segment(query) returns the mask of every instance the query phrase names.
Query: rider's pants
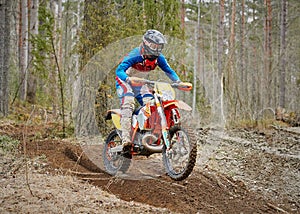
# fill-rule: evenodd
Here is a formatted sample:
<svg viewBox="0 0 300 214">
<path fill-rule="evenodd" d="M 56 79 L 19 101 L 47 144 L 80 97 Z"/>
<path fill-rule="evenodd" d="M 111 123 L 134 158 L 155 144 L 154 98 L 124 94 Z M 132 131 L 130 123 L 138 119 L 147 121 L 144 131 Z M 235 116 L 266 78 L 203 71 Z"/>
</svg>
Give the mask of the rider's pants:
<svg viewBox="0 0 300 214">
<path fill-rule="evenodd" d="M 149 90 L 149 88 L 145 85 L 137 87 L 133 87 L 128 83 L 117 78 L 118 85 L 117 86 L 117 93 L 120 100 L 121 112 L 121 122 L 120 120 L 122 135 L 122 142 L 124 143 L 131 142 L 131 123 L 132 123 L 131 119 L 135 106 L 135 98 L 137 99 L 140 105 L 142 105 L 147 102 L 151 99 L 153 98 L 153 96 Z"/>
</svg>

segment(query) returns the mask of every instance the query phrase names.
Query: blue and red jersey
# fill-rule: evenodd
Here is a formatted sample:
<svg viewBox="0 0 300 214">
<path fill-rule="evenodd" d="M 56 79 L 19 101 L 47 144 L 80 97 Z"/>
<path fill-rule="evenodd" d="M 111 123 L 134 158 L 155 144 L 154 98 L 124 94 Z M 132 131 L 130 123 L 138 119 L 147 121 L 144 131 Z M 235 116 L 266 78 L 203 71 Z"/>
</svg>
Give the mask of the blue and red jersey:
<svg viewBox="0 0 300 214">
<path fill-rule="evenodd" d="M 138 71 L 141 72 L 149 72 L 155 69 L 157 65 L 161 68 L 172 81 L 178 81 L 180 80 L 178 76 L 175 71 L 171 68 L 167 62 L 167 61 L 163 54 L 160 54 L 157 59 L 153 60 L 146 59 L 142 56 L 140 51 L 140 47 L 137 47 L 127 54 L 118 66 L 116 70 L 116 75 L 120 80 L 125 81 L 129 76 L 127 72 L 126 72 L 129 68 L 133 68 Z"/>
</svg>

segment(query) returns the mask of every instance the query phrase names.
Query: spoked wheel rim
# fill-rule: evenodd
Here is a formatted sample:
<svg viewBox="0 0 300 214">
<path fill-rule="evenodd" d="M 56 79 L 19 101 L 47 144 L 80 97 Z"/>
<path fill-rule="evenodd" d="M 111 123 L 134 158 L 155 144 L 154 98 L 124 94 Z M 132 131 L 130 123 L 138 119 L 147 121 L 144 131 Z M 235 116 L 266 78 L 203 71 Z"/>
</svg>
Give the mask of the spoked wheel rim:
<svg viewBox="0 0 300 214">
<path fill-rule="evenodd" d="M 167 151 L 166 147 L 164 147 L 163 152 L 163 161 L 167 174 L 174 180 L 182 180 L 188 177 L 192 172 L 195 165 L 197 153 L 197 149 L 195 137 L 192 131 L 184 129 L 178 126 L 170 128 L 170 138 L 171 148 Z"/>
<path fill-rule="evenodd" d="M 120 155 L 119 156 L 116 152 L 112 152 L 110 151 L 111 149 L 112 148 L 117 146 L 115 142 L 114 141 L 110 141 L 107 146 L 106 153 L 107 160 L 111 163 L 112 166 L 114 166 L 114 168 L 118 168 L 119 163 L 118 165 L 117 163 L 120 159 L 121 158 Z M 114 164 L 115 163 L 117 164 Z"/>
<path fill-rule="evenodd" d="M 106 170 L 109 174 L 114 175 L 119 171 L 126 172 L 129 167 L 130 163 L 130 159 L 128 159 L 124 157 L 119 153 L 121 152 L 112 152 L 111 149 L 117 146 L 121 145 L 121 140 L 117 132 L 116 131 L 112 131 L 109 135 L 104 146 L 103 155 L 103 159 L 104 165 Z"/>
<path fill-rule="evenodd" d="M 168 162 L 170 170 L 172 170 L 174 174 L 179 174 L 186 170 L 189 160 L 189 155 L 191 150 L 188 137 L 186 133 L 184 131 L 180 130 L 173 135 L 173 136 L 171 140 L 172 148 L 168 151 L 166 151 L 166 155 Z"/>
</svg>

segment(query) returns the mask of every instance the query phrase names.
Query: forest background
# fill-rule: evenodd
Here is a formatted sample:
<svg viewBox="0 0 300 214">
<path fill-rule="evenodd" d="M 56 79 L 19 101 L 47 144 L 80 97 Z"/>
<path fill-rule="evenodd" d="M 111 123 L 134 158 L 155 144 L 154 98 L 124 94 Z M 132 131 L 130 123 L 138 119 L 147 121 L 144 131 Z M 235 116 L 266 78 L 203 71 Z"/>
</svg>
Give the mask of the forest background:
<svg viewBox="0 0 300 214">
<path fill-rule="evenodd" d="M 268 111 L 274 114 L 278 106 L 292 112 L 299 112 L 300 102 L 300 38 L 300 2 L 296 0 L 219 0 L 193 0 L 116 0 L 112 1 L 102 0 L 0 0 L 0 117 L 6 117 L 13 114 L 17 106 L 37 106 L 41 109 L 51 113 L 61 119 L 63 124 L 63 136 L 67 129 L 74 126 L 72 117 L 85 108 L 84 104 L 78 109 L 74 110 L 73 99 L 80 100 L 82 95 L 74 90 L 77 81 L 85 66 L 94 55 L 105 48 L 110 44 L 132 36 L 142 35 L 147 29 L 157 29 L 169 37 L 176 38 L 186 42 L 192 46 L 191 66 L 187 66 L 178 59 L 174 61 L 166 56 L 183 81 L 191 81 L 195 86 L 190 100 L 186 101 L 196 109 L 192 112 L 203 122 L 230 125 L 244 121 L 256 121 L 264 112 Z M 94 105 L 100 130 L 104 128 L 103 115 L 111 107 L 112 99 L 115 95 L 114 86 L 114 75 L 107 75 L 99 85 Z M 190 49 L 186 48 L 181 54 L 186 54 Z"/>
</svg>

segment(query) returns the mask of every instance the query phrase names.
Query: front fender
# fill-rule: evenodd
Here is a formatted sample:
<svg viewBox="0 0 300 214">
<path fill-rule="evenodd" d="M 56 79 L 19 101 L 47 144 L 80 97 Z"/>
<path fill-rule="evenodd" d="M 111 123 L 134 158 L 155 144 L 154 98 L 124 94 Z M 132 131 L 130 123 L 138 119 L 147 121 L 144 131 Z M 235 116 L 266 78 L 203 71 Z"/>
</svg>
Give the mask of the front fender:
<svg viewBox="0 0 300 214">
<path fill-rule="evenodd" d="M 177 105 L 179 109 L 182 109 L 188 111 L 192 111 L 192 107 L 191 107 L 186 103 L 183 101 L 179 100 L 177 102 L 179 103 Z"/>
<path fill-rule="evenodd" d="M 178 108 L 183 110 L 190 111 L 192 110 L 192 107 L 191 107 L 187 104 L 184 102 L 180 100 L 171 100 L 173 101 L 168 101 L 164 103 L 164 108 L 166 108 L 172 105 L 174 105 Z"/>
</svg>

